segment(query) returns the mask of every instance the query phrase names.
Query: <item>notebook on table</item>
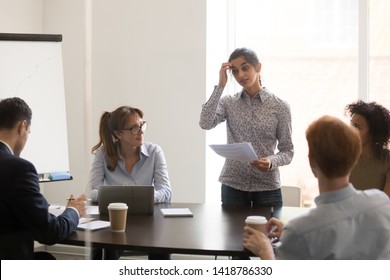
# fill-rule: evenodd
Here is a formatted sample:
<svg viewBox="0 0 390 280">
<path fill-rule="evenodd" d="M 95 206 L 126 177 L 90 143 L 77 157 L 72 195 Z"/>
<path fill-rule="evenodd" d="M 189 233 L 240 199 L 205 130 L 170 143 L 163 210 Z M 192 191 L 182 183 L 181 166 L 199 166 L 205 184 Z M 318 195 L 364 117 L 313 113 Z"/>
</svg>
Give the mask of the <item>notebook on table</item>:
<svg viewBox="0 0 390 280">
<path fill-rule="evenodd" d="M 100 214 L 108 214 L 107 206 L 111 203 L 116 202 L 126 203 L 128 207 L 128 214 L 153 214 L 154 210 L 154 186 L 146 185 L 141 186 L 113 185 L 102 185 L 98 187 L 98 208 Z"/>
</svg>

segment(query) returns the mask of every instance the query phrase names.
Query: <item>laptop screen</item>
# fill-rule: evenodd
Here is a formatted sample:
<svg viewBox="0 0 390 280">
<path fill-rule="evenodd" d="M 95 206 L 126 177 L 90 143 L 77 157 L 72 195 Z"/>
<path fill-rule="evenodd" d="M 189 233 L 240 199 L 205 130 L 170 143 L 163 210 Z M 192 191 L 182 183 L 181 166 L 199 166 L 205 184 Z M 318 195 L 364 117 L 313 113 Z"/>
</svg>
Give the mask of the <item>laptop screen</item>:
<svg viewBox="0 0 390 280">
<path fill-rule="evenodd" d="M 98 189 L 98 206 L 100 214 L 108 214 L 107 206 L 111 203 L 116 202 L 126 203 L 128 207 L 128 214 L 153 214 L 154 210 L 154 186 L 143 186 L 111 185 L 101 185 Z"/>
</svg>

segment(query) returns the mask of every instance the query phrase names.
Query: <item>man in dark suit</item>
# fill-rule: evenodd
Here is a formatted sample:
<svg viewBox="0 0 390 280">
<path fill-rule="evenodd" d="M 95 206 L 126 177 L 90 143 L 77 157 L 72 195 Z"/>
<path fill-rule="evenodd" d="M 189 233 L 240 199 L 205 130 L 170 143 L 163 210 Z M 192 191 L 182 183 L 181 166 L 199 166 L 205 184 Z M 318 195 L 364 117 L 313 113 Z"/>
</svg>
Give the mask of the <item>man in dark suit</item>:
<svg viewBox="0 0 390 280">
<path fill-rule="evenodd" d="M 62 240 L 71 234 L 76 228 L 79 222 L 79 217 L 85 215 L 85 196 L 82 195 L 76 199 L 71 195 L 65 211 L 57 217 L 48 212 L 49 203 L 40 192 L 38 174 L 33 164 L 19 157 L 28 138 L 32 116 L 31 108 L 22 99 L 14 97 L 0 100 L 0 221 L 1 225 L 0 232 L 0 259 L 33 259 L 42 258 L 42 254 L 34 253 L 34 240 L 44 244 L 52 245 Z M 51 255 L 47 254 L 44 258 Z"/>
</svg>

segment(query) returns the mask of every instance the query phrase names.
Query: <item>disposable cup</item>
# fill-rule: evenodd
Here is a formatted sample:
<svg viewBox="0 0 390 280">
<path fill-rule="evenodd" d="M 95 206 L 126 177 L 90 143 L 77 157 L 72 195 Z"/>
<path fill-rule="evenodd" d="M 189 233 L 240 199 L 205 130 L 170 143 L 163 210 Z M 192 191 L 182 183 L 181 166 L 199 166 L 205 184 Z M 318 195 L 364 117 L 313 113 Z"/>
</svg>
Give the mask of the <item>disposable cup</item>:
<svg viewBox="0 0 390 280">
<path fill-rule="evenodd" d="M 111 231 L 114 232 L 124 232 L 126 228 L 127 213 L 128 207 L 126 203 L 110 203 L 108 206 L 109 218 L 111 225 Z"/>
<path fill-rule="evenodd" d="M 267 234 L 267 219 L 263 216 L 248 216 L 245 221 L 245 224 L 249 226 L 266 234 Z"/>
</svg>

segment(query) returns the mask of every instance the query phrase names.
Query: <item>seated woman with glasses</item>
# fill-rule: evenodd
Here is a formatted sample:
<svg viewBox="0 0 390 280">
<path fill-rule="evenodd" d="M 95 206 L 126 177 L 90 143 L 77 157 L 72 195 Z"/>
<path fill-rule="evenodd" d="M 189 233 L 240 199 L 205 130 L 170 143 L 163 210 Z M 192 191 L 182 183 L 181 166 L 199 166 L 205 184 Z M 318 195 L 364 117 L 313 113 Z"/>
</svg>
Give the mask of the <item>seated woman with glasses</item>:
<svg viewBox="0 0 390 280">
<path fill-rule="evenodd" d="M 93 147 L 92 151 L 95 155 L 89 177 L 88 188 L 88 192 L 92 202 L 97 202 L 98 192 L 99 185 L 155 185 L 154 203 L 159 203 L 170 202 L 172 194 L 171 190 L 166 161 L 162 150 L 158 145 L 146 142 L 144 142 L 144 133 L 147 127 L 147 123 L 143 119 L 143 113 L 140 109 L 127 106 L 122 106 L 111 112 L 104 112 L 100 118 L 99 133 L 100 139 L 98 144 Z M 105 259 L 116 259 L 120 257 L 120 251 L 106 249 Z M 154 254 L 149 256 L 149 259 L 162 259 L 169 258 L 169 254 Z M 96 259 L 101 259 L 101 251 L 94 249 L 92 258 Z"/>
</svg>

